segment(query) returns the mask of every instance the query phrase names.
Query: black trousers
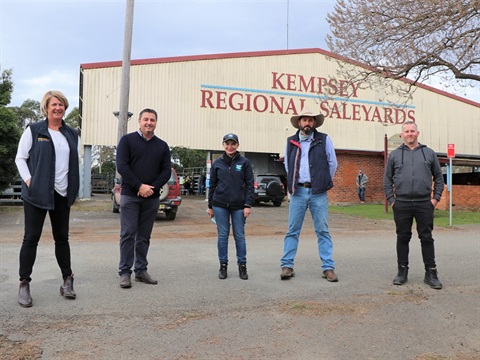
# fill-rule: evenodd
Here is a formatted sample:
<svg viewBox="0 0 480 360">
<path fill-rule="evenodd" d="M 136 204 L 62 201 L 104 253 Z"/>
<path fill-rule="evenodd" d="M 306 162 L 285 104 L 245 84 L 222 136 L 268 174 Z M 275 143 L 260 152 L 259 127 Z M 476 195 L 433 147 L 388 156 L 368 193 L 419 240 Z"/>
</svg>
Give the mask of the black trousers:
<svg viewBox="0 0 480 360">
<path fill-rule="evenodd" d="M 69 241 L 69 222 L 70 208 L 67 204 L 67 198 L 62 196 L 55 192 L 55 197 L 54 210 L 47 210 L 36 207 L 29 203 L 24 201 L 24 215 L 25 221 L 23 241 L 20 252 L 20 270 L 19 268 L 20 281 L 24 280 L 31 281 L 31 276 L 36 258 L 38 244 L 42 233 L 43 227 L 47 212 L 49 213 L 53 236 L 55 244 L 55 255 L 62 274 L 63 279 L 72 275 L 71 264 L 71 259 Z"/>
<path fill-rule="evenodd" d="M 148 264 L 147 258 L 150 242 L 151 235 L 159 207 L 159 197 L 145 199 L 137 196 L 133 196 L 121 195 L 121 205 L 120 220 L 121 224 L 120 239 L 120 252 L 119 275 L 132 273 L 132 265 L 136 274 L 147 270 Z"/>
<path fill-rule="evenodd" d="M 413 219 L 415 219 L 417 232 L 421 243 L 422 255 L 425 268 L 436 268 L 435 259 L 434 240 L 432 235 L 434 220 L 434 207 L 430 200 L 425 201 L 413 201 L 409 202 L 401 201 L 395 201 L 393 208 L 394 215 L 394 219 L 396 226 L 397 242 L 396 244 L 398 265 L 403 265 L 407 266 L 409 262 L 408 258 L 409 254 L 409 243 L 412 236 L 412 231 Z"/>
</svg>

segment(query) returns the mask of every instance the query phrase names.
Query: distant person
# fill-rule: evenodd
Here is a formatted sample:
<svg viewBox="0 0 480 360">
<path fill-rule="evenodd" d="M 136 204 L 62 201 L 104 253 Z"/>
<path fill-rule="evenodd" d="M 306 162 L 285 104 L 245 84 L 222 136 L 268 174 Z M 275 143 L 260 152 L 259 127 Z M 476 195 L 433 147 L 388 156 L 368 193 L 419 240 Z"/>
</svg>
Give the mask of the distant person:
<svg viewBox="0 0 480 360">
<path fill-rule="evenodd" d="M 149 284 L 155 284 L 159 282 L 153 279 L 147 271 L 148 262 L 147 257 L 152 229 L 158 212 L 160 191 L 170 178 L 171 174 L 171 159 L 169 147 L 167 143 L 155 135 L 158 115 L 155 110 L 147 108 L 141 111 L 138 120 L 139 130 L 123 136 L 120 140 L 117 148 L 116 163 L 117 169 L 122 178 L 120 213 L 121 228 L 120 239 L 120 260 L 119 264 L 120 288 L 131 288 L 132 265 L 134 268 L 135 280 Z"/>
<path fill-rule="evenodd" d="M 192 186 L 192 179 L 189 174 L 184 180 L 184 188 L 186 191 L 188 195 L 192 195 L 193 191 Z"/>
<path fill-rule="evenodd" d="M 208 199 L 208 208 L 207 212 L 210 218 L 215 217 L 218 234 L 217 248 L 220 265 L 219 279 L 227 279 L 228 255 L 228 239 L 230 231 L 230 221 L 231 221 L 236 248 L 237 263 L 239 272 L 239 277 L 244 280 L 248 280 L 247 267 L 245 229 L 246 218 L 250 215 L 253 203 L 254 187 L 254 177 L 250 162 L 238 152 L 239 143 L 238 136 L 230 133 L 224 136 L 223 143 L 224 152 L 212 165 L 210 176 Z"/>
<path fill-rule="evenodd" d="M 189 195 L 194 195 L 194 180 L 192 176 L 187 177 L 189 178 L 189 182 L 190 186 L 189 191 Z"/>
<path fill-rule="evenodd" d="M 64 94 L 58 91 L 48 91 L 44 96 L 41 102 L 41 112 L 46 118 L 42 121 L 29 124 L 19 142 L 18 149 L 15 161 L 22 180 L 22 193 L 24 212 L 24 235 L 20 253 L 20 284 L 18 298 L 19 305 L 30 308 L 33 304 L 29 284 L 32 280 L 31 276 L 36 258 L 37 250 L 47 212 L 49 214 L 55 246 L 55 256 L 61 271 L 63 282 L 60 288 L 60 294 L 66 298 L 75 299 L 76 295 L 73 285 L 74 277 L 71 267 L 71 257 L 69 241 L 69 227 L 70 209 L 77 197 L 79 185 L 78 134 L 76 130 L 67 125 L 63 119 L 69 103 Z"/>
<path fill-rule="evenodd" d="M 407 120 L 402 126 L 401 136 L 405 142 L 389 155 L 384 175 L 384 193 L 393 210 L 397 237 L 396 247 L 397 253 L 398 273 L 392 283 L 396 285 L 401 285 L 407 282 L 408 278 L 409 252 L 409 244 L 412 234 L 413 219 L 415 219 L 418 235 L 420 239 L 423 260 L 425 268 L 425 275 L 424 282 L 434 289 L 442 289 L 442 285 L 438 278 L 435 258 L 434 241 L 432 234 L 434 223 L 434 210 L 440 200 L 444 187 L 443 176 L 437 156 L 433 150 L 418 142 L 419 133 L 416 123 Z M 433 180 L 433 196 L 432 193 L 432 178 Z"/>
<path fill-rule="evenodd" d="M 335 264 L 332 258 L 333 245 L 328 226 L 328 202 L 327 191 L 333 187 L 333 180 L 337 167 L 337 161 L 333 143 L 328 135 L 317 131 L 324 121 L 324 116 L 320 114 L 314 114 L 305 108 L 300 115 L 291 117 L 291 125 L 299 130 L 294 135 L 288 138 L 285 153 L 285 166 L 287 173 L 287 182 L 290 195 L 288 229 L 284 241 L 284 252 L 281 262 L 282 271 L 280 276 L 283 281 L 295 276 L 294 267 L 294 259 L 296 255 L 301 230 L 306 211 L 309 209 L 313 219 L 314 226 L 318 241 L 318 252 L 322 262 L 323 278 L 330 282 L 337 282 L 338 278 L 334 271 Z"/>
<path fill-rule="evenodd" d="M 199 195 L 203 195 L 205 192 L 206 177 L 203 173 L 199 178 L 198 183 L 198 193 Z"/>
<path fill-rule="evenodd" d="M 358 176 L 357 174 L 356 181 L 357 191 L 359 199 L 362 204 L 365 203 L 365 194 L 366 186 L 368 182 L 368 176 L 361 170 L 360 170 Z"/>
</svg>

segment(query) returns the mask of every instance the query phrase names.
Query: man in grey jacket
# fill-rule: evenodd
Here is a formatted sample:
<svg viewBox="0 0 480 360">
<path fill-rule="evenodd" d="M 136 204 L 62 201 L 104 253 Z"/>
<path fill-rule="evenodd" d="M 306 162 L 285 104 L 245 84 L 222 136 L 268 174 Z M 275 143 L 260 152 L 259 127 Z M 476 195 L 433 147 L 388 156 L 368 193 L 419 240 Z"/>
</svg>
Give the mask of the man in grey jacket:
<svg viewBox="0 0 480 360">
<path fill-rule="evenodd" d="M 442 285 L 438 278 L 435 260 L 434 240 L 432 234 L 434 219 L 434 210 L 441 197 L 444 186 L 442 171 L 435 152 L 426 146 L 418 142 L 419 132 L 416 123 L 407 120 L 402 126 L 401 138 L 405 141 L 402 145 L 393 151 L 389 156 L 384 175 L 384 193 L 393 210 L 396 227 L 397 240 L 396 247 L 397 251 L 398 273 L 393 281 L 394 285 L 401 285 L 407 282 L 408 267 L 409 244 L 412 234 L 413 218 L 416 222 L 418 235 L 420 239 L 425 272 L 424 282 L 434 289 L 441 289 Z M 434 184 L 432 197 L 432 179 Z"/>
</svg>

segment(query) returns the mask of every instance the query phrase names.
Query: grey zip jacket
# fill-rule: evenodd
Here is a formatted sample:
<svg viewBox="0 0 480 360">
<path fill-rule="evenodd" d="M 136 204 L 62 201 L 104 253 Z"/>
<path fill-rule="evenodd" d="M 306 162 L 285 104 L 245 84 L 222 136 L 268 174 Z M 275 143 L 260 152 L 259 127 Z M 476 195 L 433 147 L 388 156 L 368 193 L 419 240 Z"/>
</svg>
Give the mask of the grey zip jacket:
<svg viewBox="0 0 480 360">
<path fill-rule="evenodd" d="M 389 155 L 384 174 L 384 193 L 390 205 L 396 201 L 422 201 L 431 200 L 432 196 L 432 178 L 433 180 L 433 198 L 440 201 L 444 186 L 442 171 L 437 157 L 434 151 L 425 145 L 419 144 L 416 148 L 412 150 L 403 143 Z"/>
</svg>

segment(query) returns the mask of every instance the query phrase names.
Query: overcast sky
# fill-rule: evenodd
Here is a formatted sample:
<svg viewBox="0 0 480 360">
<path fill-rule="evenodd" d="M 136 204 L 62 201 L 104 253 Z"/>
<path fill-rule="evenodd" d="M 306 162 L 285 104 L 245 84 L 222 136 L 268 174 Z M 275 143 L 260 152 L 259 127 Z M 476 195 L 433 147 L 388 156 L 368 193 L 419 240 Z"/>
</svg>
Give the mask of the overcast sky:
<svg viewBox="0 0 480 360">
<path fill-rule="evenodd" d="M 134 21 L 131 59 L 138 59 L 190 55 L 214 54 L 236 52 L 310 48 L 320 48 L 328 50 L 324 40 L 329 30 L 326 15 L 333 10 L 335 0 L 189 0 L 135 0 Z M 126 0 L 0 0 L 0 71 L 12 68 L 14 87 L 11 106 L 20 106 L 27 98 L 40 101 L 45 91 L 55 89 L 64 92 L 71 103 L 71 108 L 78 105 L 80 64 L 86 63 L 122 60 L 126 9 Z M 480 92 L 477 88 L 466 96 L 480 103 Z"/>
</svg>

